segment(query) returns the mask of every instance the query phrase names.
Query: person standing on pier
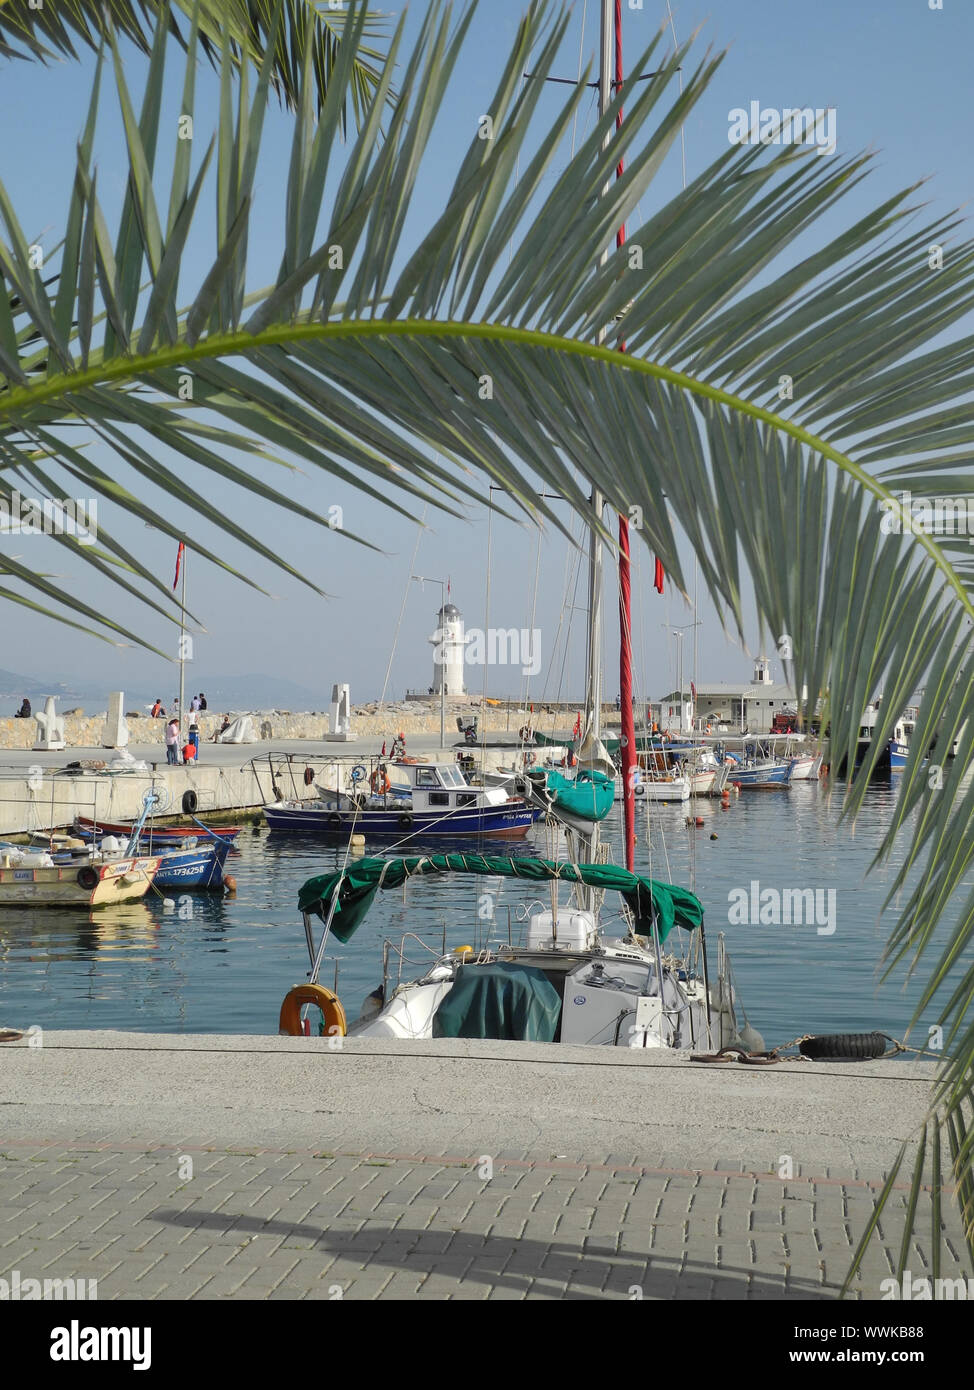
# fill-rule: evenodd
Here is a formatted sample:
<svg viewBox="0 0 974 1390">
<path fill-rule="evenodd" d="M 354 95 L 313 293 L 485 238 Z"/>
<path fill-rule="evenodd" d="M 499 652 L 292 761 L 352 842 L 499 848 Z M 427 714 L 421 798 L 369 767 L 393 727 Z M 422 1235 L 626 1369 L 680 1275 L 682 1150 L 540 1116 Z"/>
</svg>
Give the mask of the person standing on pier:
<svg viewBox="0 0 974 1390">
<path fill-rule="evenodd" d="M 178 765 L 179 761 L 178 751 L 179 731 L 179 722 L 174 716 L 168 722 L 165 735 L 167 758 L 167 763 L 171 765 Z"/>
</svg>

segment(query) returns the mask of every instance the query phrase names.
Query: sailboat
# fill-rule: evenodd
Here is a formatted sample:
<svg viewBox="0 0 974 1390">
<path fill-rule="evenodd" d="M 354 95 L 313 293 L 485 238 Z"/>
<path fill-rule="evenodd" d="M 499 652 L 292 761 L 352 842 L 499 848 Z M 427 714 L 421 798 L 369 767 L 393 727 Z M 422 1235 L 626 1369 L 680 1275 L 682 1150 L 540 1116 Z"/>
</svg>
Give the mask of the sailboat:
<svg viewBox="0 0 974 1390">
<path fill-rule="evenodd" d="M 634 784 L 636 748 L 633 725 L 628 524 L 619 518 L 622 739 L 626 868 L 610 864 L 600 840 L 600 823 L 613 803 L 615 769 L 601 736 L 600 630 L 603 547 L 600 530 L 605 501 L 596 490 L 590 499 L 586 719 L 578 739 L 578 776 L 543 782 L 549 813 L 564 826 L 569 845 L 566 860 L 461 853 L 357 860 L 338 871 L 314 877 L 304 884 L 298 898 L 311 965 L 310 982 L 294 986 L 282 1004 L 278 1027 L 283 1034 L 305 1033 L 307 1006 L 320 1010 L 322 1033 L 417 1040 L 436 1036 L 648 1048 L 719 1047 L 739 1040 L 729 968 L 721 948 L 717 984 L 709 984 L 702 904 L 692 891 L 634 872 Z M 388 965 L 397 948 L 385 948 L 383 980 L 351 1024 L 337 995 L 316 982 L 330 935 L 348 942 L 380 890 L 403 886 L 412 877 L 446 874 L 512 877 L 550 886 L 550 906 L 531 912 L 523 938 L 515 942 L 510 923 L 507 938 L 430 953 L 427 969 L 414 979 L 402 980 L 406 937 L 398 948 L 399 967 L 394 979 Z M 613 34 L 612 0 L 602 0 L 599 108 L 603 117 L 611 106 Z M 607 935 L 601 905 L 608 890 L 620 894 L 620 935 Z M 615 82 L 621 84 L 621 6 L 615 0 Z M 689 932 L 689 947 L 674 952 L 677 927 Z M 571 901 L 560 905 L 556 891 L 562 883 L 572 885 Z M 320 941 L 315 943 L 314 917 L 325 923 Z"/>
</svg>

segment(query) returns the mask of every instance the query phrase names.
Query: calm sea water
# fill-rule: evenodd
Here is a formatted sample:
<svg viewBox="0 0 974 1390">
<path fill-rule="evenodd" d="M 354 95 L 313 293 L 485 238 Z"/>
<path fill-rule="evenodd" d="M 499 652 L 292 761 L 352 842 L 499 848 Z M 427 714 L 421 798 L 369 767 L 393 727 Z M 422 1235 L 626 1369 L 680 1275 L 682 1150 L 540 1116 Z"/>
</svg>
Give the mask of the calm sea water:
<svg viewBox="0 0 974 1390">
<path fill-rule="evenodd" d="M 740 996 L 754 1026 L 771 1046 L 805 1033 L 880 1030 L 902 1037 L 919 993 L 919 983 L 881 982 L 879 961 L 894 913 L 881 911 L 893 871 L 866 872 L 890 815 L 893 794 L 888 784 L 873 787 L 855 829 L 839 823 L 837 795 L 831 804 L 821 784 L 796 784 L 786 791 L 742 793 L 726 812 L 710 800 L 690 803 L 705 826 L 686 829 L 684 807 L 637 808 L 638 868 L 694 889 L 705 903 L 708 943 L 712 953 L 723 930 Z M 228 865 L 239 885 L 234 898 L 186 895 L 169 911 L 158 898 L 93 914 L 5 910 L 0 921 L 0 1025 L 67 1029 L 102 1028 L 161 1032 L 276 1033 L 279 1005 L 290 986 L 305 979 L 309 960 L 296 904 L 299 886 L 310 876 L 339 866 L 342 850 L 247 826 Z M 435 947 L 481 942 L 487 927 L 477 914 L 485 879 L 420 880 L 381 895 L 350 944 L 331 946 L 321 980 L 333 984 L 335 957 L 340 961 L 339 991 L 351 1016 L 381 978 L 382 938 L 415 933 Z M 728 922 L 729 894 L 756 881 L 763 889 L 815 889 L 826 912 L 833 889 L 835 933 L 820 931 L 816 923 L 796 926 Z M 494 935 L 506 940 L 509 907 L 517 931 L 517 909 L 538 900 L 538 887 L 511 880 L 496 880 Z M 545 830 L 537 825 L 513 853 L 547 853 Z M 617 863 L 622 861 L 619 805 L 604 827 Z M 413 942 L 409 954 L 419 962 L 425 953 Z M 482 846 L 488 854 L 501 852 L 501 841 Z"/>
</svg>

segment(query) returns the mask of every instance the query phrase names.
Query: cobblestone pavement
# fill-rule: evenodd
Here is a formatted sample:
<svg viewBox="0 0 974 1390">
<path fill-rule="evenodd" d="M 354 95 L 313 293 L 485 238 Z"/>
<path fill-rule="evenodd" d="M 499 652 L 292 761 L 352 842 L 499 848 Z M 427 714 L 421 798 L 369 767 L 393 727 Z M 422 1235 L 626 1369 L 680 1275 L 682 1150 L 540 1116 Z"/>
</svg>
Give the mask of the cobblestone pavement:
<svg viewBox="0 0 974 1390">
<path fill-rule="evenodd" d="M 384 1299 L 835 1299 L 855 1243 L 871 1211 L 877 1185 L 853 1176 L 800 1176 L 788 1181 L 738 1165 L 706 1171 L 600 1163 L 544 1162 L 494 1156 L 491 1175 L 480 1156 L 450 1158 L 395 1154 L 220 1150 L 206 1146 L 160 1147 L 6 1140 L 0 1154 L 0 1275 L 97 1280 L 97 1298 Z M 897 1190 L 855 1286 L 858 1296 L 879 1298 L 881 1280 L 890 1277 L 901 1237 L 905 1186 Z M 929 1270 L 929 1251 L 921 1240 L 910 1260 L 915 1279 Z M 942 1274 L 955 1276 L 959 1246 L 954 1238 Z"/>
</svg>

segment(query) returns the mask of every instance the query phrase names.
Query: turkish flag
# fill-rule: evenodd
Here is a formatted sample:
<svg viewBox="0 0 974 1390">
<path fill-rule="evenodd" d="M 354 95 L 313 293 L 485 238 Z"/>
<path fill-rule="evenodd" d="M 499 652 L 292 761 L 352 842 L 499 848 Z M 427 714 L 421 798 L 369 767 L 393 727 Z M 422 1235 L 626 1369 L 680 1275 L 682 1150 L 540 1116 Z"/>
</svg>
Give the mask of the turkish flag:
<svg viewBox="0 0 974 1390">
<path fill-rule="evenodd" d="M 655 561 L 655 573 L 654 586 L 657 592 L 662 595 L 664 591 L 664 572 L 661 560 L 657 557 Z"/>
</svg>

